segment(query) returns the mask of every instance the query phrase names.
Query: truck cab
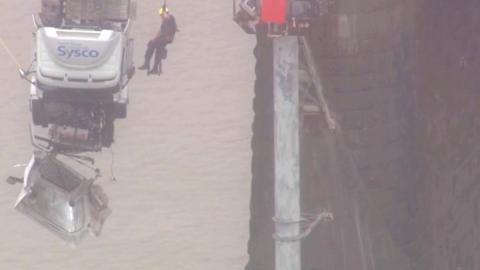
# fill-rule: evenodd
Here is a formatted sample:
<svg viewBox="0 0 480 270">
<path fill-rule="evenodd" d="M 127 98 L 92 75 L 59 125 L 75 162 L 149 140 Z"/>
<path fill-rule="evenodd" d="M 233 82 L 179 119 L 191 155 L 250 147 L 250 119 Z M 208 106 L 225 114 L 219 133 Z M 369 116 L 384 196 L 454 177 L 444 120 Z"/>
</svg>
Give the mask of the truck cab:
<svg viewBox="0 0 480 270">
<path fill-rule="evenodd" d="M 65 163 L 60 161 L 53 153 L 35 152 L 29 163 L 21 180 L 22 188 L 15 205 L 16 210 L 24 214 L 49 230 L 64 240 L 72 244 L 77 244 L 89 232 L 99 236 L 105 221 L 111 213 L 108 203 L 108 199 L 102 188 L 94 183 L 94 179 L 85 177 Z"/>
<path fill-rule="evenodd" d="M 36 26 L 35 39 L 35 56 L 32 68 L 29 72 L 31 84 L 30 95 L 32 117 L 34 126 L 50 129 L 49 134 L 63 132 L 87 133 L 88 140 L 79 143 L 80 145 L 91 144 L 87 149 L 99 150 L 103 147 L 109 147 L 113 142 L 113 122 L 117 119 L 126 118 L 128 101 L 128 83 L 134 74 L 133 55 L 134 40 L 129 37 L 136 10 L 135 0 L 42 0 L 42 11 L 33 18 Z M 72 134 L 65 134 L 57 138 L 77 138 Z M 56 141 L 51 137 L 51 144 L 61 143 L 65 147 L 66 141 Z M 79 145 L 72 145 L 73 149 Z"/>
</svg>

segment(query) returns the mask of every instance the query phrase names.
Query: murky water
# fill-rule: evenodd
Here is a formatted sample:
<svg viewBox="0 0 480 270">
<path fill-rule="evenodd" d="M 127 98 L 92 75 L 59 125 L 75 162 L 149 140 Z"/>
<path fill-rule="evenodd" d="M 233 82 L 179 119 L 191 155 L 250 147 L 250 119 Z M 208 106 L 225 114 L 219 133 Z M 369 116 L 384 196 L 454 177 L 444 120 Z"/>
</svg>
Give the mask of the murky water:
<svg viewBox="0 0 480 270">
<path fill-rule="evenodd" d="M 164 65 L 164 74 L 160 77 L 148 77 L 142 72 L 138 72 L 130 86 L 131 102 L 127 119 L 116 123 L 116 142 L 114 146 L 114 172 L 118 182 L 110 181 L 111 152 L 106 150 L 97 157 L 104 176 L 100 182 L 109 196 L 113 215 L 108 219 L 101 238 L 88 237 L 78 248 L 71 248 L 49 232 L 12 209 L 20 187 L 4 184 L 3 179 L 12 174 L 20 175 L 21 170 L 12 168 L 14 164 L 27 162 L 31 154 L 28 130 L 28 85 L 18 78 L 15 67 L 1 50 L 0 76 L 2 96 L 0 100 L 0 212 L 0 269 L 234 269 L 242 269 L 247 259 L 247 252 L 250 188 L 251 133 L 254 63 L 252 53 L 254 38 L 243 34 L 231 20 L 231 2 L 223 0 L 197 1 L 177 0 L 168 2 L 181 29 L 174 44 L 169 47 L 169 56 Z M 23 65 L 30 64 L 33 27 L 29 16 L 39 4 L 31 1 L 2 0 L 0 4 L 0 35 L 7 42 Z M 156 14 L 161 1 L 143 0 L 138 2 L 138 16 L 135 28 L 137 65 L 141 63 L 146 42 L 158 30 L 159 20 Z"/>
</svg>

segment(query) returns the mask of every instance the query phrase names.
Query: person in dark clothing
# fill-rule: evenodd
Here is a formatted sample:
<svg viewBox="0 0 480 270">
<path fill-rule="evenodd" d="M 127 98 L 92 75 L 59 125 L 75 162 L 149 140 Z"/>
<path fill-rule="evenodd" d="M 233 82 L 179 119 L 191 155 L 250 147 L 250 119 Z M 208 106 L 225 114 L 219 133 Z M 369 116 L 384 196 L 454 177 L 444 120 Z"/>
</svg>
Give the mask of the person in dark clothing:
<svg viewBox="0 0 480 270">
<path fill-rule="evenodd" d="M 169 11 L 164 5 L 159 11 L 159 14 L 162 20 L 162 23 L 159 31 L 155 37 L 147 43 L 147 49 L 145 53 L 145 61 L 143 65 L 138 68 L 144 70 L 148 70 L 147 74 L 155 74 L 160 75 L 162 72 L 162 59 L 165 59 L 167 53 L 166 46 L 173 42 L 176 32 L 178 32 L 178 29 L 175 18 Z M 154 64 L 152 69 L 150 69 L 150 65 L 151 59 L 155 52 Z"/>
</svg>

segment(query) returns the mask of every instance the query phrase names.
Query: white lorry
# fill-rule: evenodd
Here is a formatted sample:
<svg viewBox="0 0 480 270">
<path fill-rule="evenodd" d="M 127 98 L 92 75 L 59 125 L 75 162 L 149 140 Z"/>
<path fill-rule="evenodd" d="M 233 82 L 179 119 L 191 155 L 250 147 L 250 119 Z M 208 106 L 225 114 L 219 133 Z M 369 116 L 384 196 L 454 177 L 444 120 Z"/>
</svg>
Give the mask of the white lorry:
<svg viewBox="0 0 480 270">
<path fill-rule="evenodd" d="M 31 82 L 30 97 L 31 110 L 34 127 L 43 127 L 49 131 L 42 139 L 58 150 L 83 152 L 88 151 L 99 151 L 103 147 L 110 147 L 114 139 L 114 120 L 127 117 L 128 83 L 134 73 L 133 58 L 133 39 L 129 37 L 136 10 L 134 0 L 42 0 L 42 10 L 34 19 L 36 28 L 35 37 L 35 58 L 30 70 L 23 72 L 22 76 Z M 33 138 L 40 138 L 36 133 Z"/>
<path fill-rule="evenodd" d="M 30 217 L 68 242 L 76 244 L 89 232 L 98 235 L 111 211 L 108 206 L 108 199 L 102 188 L 94 183 L 100 176 L 100 170 L 94 167 L 94 159 L 81 153 L 101 150 L 104 147 L 109 147 L 113 141 L 114 120 L 126 117 L 128 98 L 127 85 L 134 72 L 132 59 L 133 49 L 133 41 L 129 36 L 130 29 L 135 13 L 135 0 L 42 0 L 42 11 L 34 17 L 35 27 L 35 58 L 29 70 L 20 70 L 21 76 L 30 82 L 30 102 L 33 122 L 32 131 L 33 142 L 39 151 L 35 151 L 25 170 L 23 177 L 8 177 L 7 182 L 11 184 L 23 183 L 15 208 Z M 74 165 L 81 165 L 79 170 Z"/>
</svg>

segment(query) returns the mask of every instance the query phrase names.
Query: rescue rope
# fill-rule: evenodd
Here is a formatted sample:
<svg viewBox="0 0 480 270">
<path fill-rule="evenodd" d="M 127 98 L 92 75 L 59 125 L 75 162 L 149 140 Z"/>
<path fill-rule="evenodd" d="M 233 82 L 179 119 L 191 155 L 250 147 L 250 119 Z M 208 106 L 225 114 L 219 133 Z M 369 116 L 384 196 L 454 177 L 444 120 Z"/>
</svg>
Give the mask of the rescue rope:
<svg viewBox="0 0 480 270">
<path fill-rule="evenodd" d="M 0 36 L 0 44 L 9 57 L 17 67 L 19 69 L 17 70 L 22 70 L 21 66 L 18 60 L 2 38 Z"/>
<path fill-rule="evenodd" d="M 115 182 L 117 182 L 117 178 L 115 176 L 114 165 L 115 167 L 115 156 L 113 148 L 113 146 L 110 147 L 111 155 L 111 161 L 110 168 L 111 180 Z"/>
</svg>

